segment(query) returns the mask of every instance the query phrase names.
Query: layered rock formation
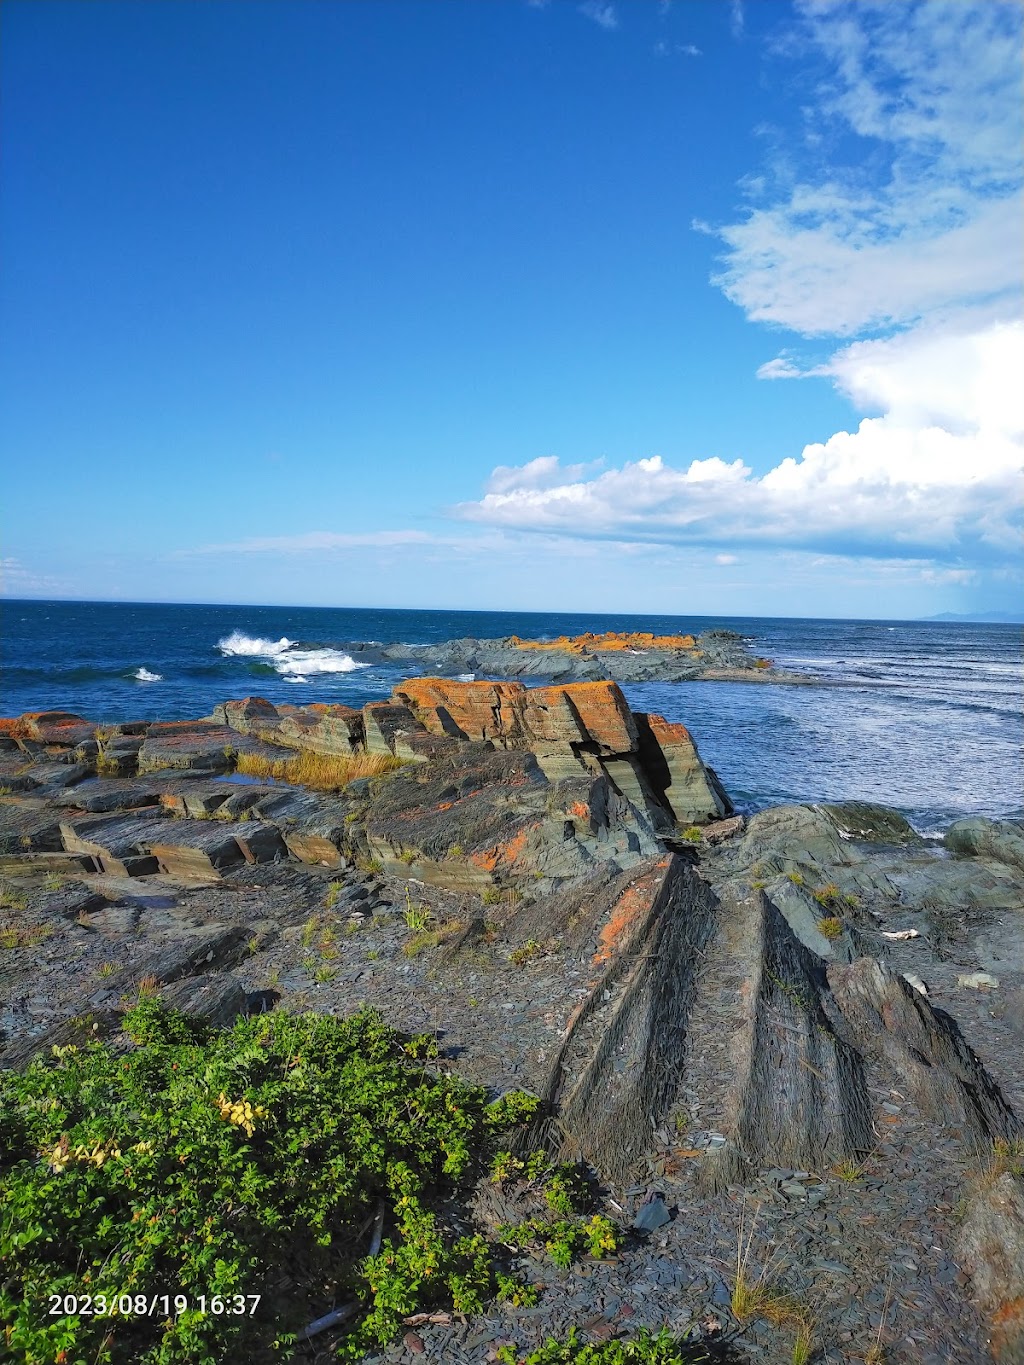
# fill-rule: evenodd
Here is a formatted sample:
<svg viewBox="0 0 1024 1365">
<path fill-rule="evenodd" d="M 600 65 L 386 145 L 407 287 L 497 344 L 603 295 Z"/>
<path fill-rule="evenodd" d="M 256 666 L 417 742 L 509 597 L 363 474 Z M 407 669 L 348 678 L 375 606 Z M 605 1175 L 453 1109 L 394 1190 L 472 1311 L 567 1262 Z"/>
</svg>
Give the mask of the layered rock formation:
<svg viewBox="0 0 1024 1365">
<path fill-rule="evenodd" d="M 358 663 L 373 664 L 385 662 L 414 665 L 428 672 L 452 676 L 475 675 L 496 679 L 536 678 L 560 682 L 612 680 L 621 683 L 652 681 L 682 681 L 698 679 L 795 683 L 811 681 L 801 675 L 774 668 L 770 660 L 752 656 L 740 634 L 719 630 L 693 635 L 656 636 L 650 633 L 591 633 L 552 640 L 526 640 L 513 636 L 497 639 L 464 639 L 434 644 L 377 643 L 358 641 L 331 641 L 328 646 L 348 654 Z M 296 650 L 320 647 L 322 642 L 295 642 Z"/>
<path fill-rule="evenodd" d="M 973 916 L 1017 915 L 1024 900 L 1018 825 L 973 820 L 952 827 L 944 850 L 923 842 L 897 813 L 861 804 L 778 807 L 743 821 L 683 726 L 633 711 L 609 680 L 528 689 L 521 684 L 414 678 L 360 711 L 340 706 L 276 707 L 256 697 L 225 703 L 201 721 L 100 727 L 63 712 L 40 713 L 0 723 L 0 872 L 7 880 L 0 933 L 8 935 L 3 1065 L 19 1065 L 40 1048 L 118 1029 L 120 1002 L 146 980 L 176 1005 L 217 1021 L 271 1003 L 277 992 L 255 991 L 249 964 L 274 951 L 287 981 L 323 932 L 380 924 L 372 954 L 355 940 L 334 959 L 350 966 L 323 1006 L 344 1009 L 367 997 L 446 1029 L 468 1072 L 493 1085 L 525 1084 L 544 1096 L 547 1144 L 591 1163 L 603 1177 L 627 1185 L 670 1118 L 706 1196 L 771 1169 L 811 1172 L 862 1163 L 879 1148 L 880 1096 L 898 1094 L 972 1161 L 1024 1138 L 1012 1100 L 951 1016 L 906 977 L 939 970 L 945 945 L 957 944 L 955 966 L 974 966 L 956 930 Z M 1010 1322 L 1015 1269 L 992 1266 L 991 1228 L 1020 1217 L 1015 1185 L 975 1205 L 966 1235 L 985 1310 Z M 337 763 L 337 790 L 312 791 L 272 776 L 309 754 Z M 353 778 L 352 762 L 377 759 L 388 772 Z M 420 925 L 427 962 L 406 951 L 412 926 Z M 934 945 L 929 968 L 913 958 L 915 941 Z M 54 984 L 41 988 L 40 961 L 53 964 Z"/>
</svg>

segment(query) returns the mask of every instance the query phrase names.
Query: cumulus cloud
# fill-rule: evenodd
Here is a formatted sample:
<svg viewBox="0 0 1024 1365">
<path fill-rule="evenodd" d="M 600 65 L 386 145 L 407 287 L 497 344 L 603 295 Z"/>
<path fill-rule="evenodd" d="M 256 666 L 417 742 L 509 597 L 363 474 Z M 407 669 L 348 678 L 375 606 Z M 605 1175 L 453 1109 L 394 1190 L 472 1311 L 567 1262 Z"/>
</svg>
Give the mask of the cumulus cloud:
<svg viewBox="0 0 1024 1365">
<path fill-rule="evenodd" d="M 590 478 L 536 486 L 528 482 L 516 487 L 506 473 L 501 490 L 454 508 L 457 517 L 498 526 L 594 537 L 681 544 L 795 547 L 833 552 L 956 558 L 964 554 L 990 558 L 1012 552 L 1019 535 L 1022 486 L 1019 447 L 1001 433 L 976 431 L 958 436 L 938 427 L 914 428 L 885 417 L 862 420 L 856 432 L 838 432 L 826 442 L 807 445 L 798 458 L 787 458 L 760 477 L 739 460 L 728 463 L 713 457 L 677 470 L 658 457 L 632 462 Z"/>
</svg>

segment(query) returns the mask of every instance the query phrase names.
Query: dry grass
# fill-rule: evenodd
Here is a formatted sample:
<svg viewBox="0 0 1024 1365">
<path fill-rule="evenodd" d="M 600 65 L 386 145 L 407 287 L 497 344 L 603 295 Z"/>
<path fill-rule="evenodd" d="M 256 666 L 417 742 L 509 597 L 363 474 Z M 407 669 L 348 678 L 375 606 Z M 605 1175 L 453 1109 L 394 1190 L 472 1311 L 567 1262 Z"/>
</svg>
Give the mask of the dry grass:
<svg viewBox="0 0 1024 1365">
<path fill-rule="evenodd" d="M 407 957 L 414 957 L 424 950 L 436 948 L 453 937 L 465 927 L 464 923 L 455 919 L 445 921 L 433 929 L 425 929 L 416 933 L 402 946 L 402 954 Z"/>
<path fill-rule="evenodd" d="M 734 1283 L 731 1298 L 733 1316 L 742 1324 L 756 1316 L 776 1327 L 790 1329 L 795 1333 L 791 1357 L 793 1365 L 806 1365 L 814 1351 L 814 1319 L 809 1307 L 793 1296 L 780 1291 L 777 1284 L 780 1267 L 777 1260 L 778 1247 L 769 1256 L 755 1276 L 752 1255 L 758 1205 L 745 1238 L 742 1217 L 739 1229 Z"/>
<path fill-rule="evenodd" d="M 264 779 L 273 779 L 324 791 L 339 790 L 355 779 L 380 776 L 394 771 L 403 766 L 402 761 L 390 755 L 358 753 L 350 755 L 328 755 L 300 749 L 295 756 L 286 759 L 270 760 L 262 755 L 244 752 L 237 754 L 236 771 L 241 774 Z"/>
<path fill-rule="evenodd" d="M 838 917 L 824 917 L 818 921 L 817 927 L 820 933 L 829 941 L 835 941 L 842 936 L 844 929 L 844 921 Z"/>
<path fill-rule="evenodd" d="M 35 946 L 49 937 L 52 931 L 47 927 L 41 926 L 34 927 L 10 928 L 0 929 L 0 949 L 15 949 Z"/>
<path fill-rule="evenodd" d="M 986 1174 L 992 1178 L 999 1178 L 1004 1174 L 1009 1173 L 1017 1177 L 1024 1177 L 1024 1138 L 1009 1139 L 998 1137 L 993 1141 L 993 1154 Z"/>
</svg>

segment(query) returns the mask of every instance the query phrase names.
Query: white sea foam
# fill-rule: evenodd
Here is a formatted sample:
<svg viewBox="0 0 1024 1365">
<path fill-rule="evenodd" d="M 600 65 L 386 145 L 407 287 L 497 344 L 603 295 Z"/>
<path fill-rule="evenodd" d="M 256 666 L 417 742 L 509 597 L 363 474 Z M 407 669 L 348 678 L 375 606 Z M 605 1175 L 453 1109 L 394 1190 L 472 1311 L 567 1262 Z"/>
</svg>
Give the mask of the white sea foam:
<svg viewBox="0 0 1024 1365">
<path fill-rule="evenodd" d="M 218 641 L 217 647 L 224 655 L 231 656 L 236 655 L 262 657 L 274 657 L 291 648 L 293 642 L 283 636 L 278 642 L 258 637 L 250 637 L 235 629 L 229 636 Z"/>
<path fill-rule="evenodd" d="M 288 681 L 308 682 L 308 674 L 346 673 L 368 666 L 339 651 L 328 648 L 300 649 L 287 636 L 275 641 L 258 637 L 250 637 L 237 630 L 218 642 L 217 648 L 227 657 L 239 656 L 265 659 Z"/>
<path fill-rule="evenodd" d="M 142 666 L 133 673 L 133 678 L 141 682 L 149 683 L 163 680 L 163 676 Z"/>
<path fill-rule="evenodd" d="M 369 666 L 356 662 L 349 655 L 330 649 L 317 649 L 315 650 L 294 650 L 285 655 L 273 657 L 272 662 L 277 671 L 286 677 L 292 676 L 305 678 L 308 674 L 345 673 Z"/>
</svg>

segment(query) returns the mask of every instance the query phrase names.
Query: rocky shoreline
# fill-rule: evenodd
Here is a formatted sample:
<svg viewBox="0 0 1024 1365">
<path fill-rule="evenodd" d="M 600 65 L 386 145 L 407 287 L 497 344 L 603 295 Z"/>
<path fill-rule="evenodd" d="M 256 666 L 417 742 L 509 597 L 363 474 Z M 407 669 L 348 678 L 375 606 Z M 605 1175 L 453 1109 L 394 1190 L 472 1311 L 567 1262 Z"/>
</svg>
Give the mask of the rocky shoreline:
<svg viewBox="0 0 1024 1365">
<path fill-rule="evenodd" d="M 608 680 L 625 683 L 705 680 L 797 684 L 815 681 L 803 675 L 774 667 L 772 661 L 752 655 L 743 636 L 727 630 L 716 630 L 696 635 L 657 636 L 649 633 L 616 633 L 590 634 L 546 640 L 525 640 L 515 636 L 496 639 L 464 639 L 435 644 L 380 643 L 357 641 L 334 642 L 331 647 L 347 654 L 358 664 L 393 663 L 416 666 L 427 672 L 453 677 L 469 675 L 489 679 L 543 679 L 558 683 Z M 300 650 L 316 647 L 297 641 L 293 648 Z"/>
<path fill-rule="evenodd" d="M 267 1008 L 343 1013 L 369 1002 L 399 1028 L 436 1031 L 451 1066 L 498 1091 L 525 1087 L 545 1099 L 544 1142 L 597 1172 L 607 1215 L 633 1230 L 626 1252 L 562 1271 L 524 1256 L 523 1270 L 546 1289 L 538 1305 L 421 1325 L 381 1355 L 389 1361 L 493 1361 L 502 1342 L 525 1348 L 574 1324 L 597 1342 L 638 1325 L 668 1326 L 750 1363 L 789 1361 L 793 1341 L 785 1323 L 731 1313 L 738 1240 L 814 1318 L 817 1359 L 860 1365 L 879 1344 L 881 1361 L 932 1364 L 1024 1361 L 1024 854 L 1024 828 L 1011 822 L 960 820 L 939 840 L 922 840 L 896 811 L 859 804 L 786 805 L 741 816 L 683 726 L 630 710 L 607 665 L 607 653 L 511 647 L 507 652 L 605 672 L 600 679 L 546 687 L 414 677 L 359 711 L 342 706 L 276 707 L 258 698 L 227 702 L 199 721 L 101 726 L 59 711 L 0 721 L 0 1066 L 11 1068 L 83 1037 L 118 1037 L 122 1010 L 143 983 L 186 1012 L 218 1022 Z M 484 1224 L 500 1216 L 480 1191 L 475 1214 Z"/>
</svg>

